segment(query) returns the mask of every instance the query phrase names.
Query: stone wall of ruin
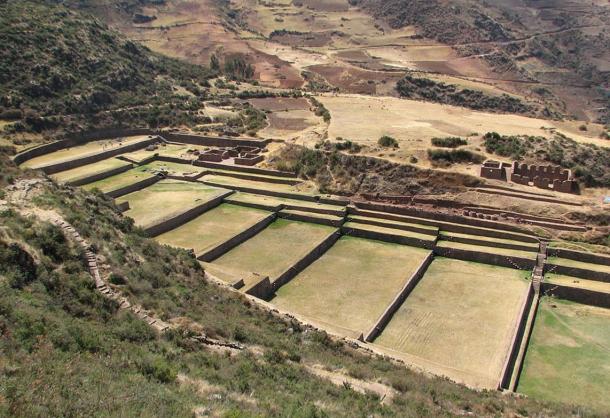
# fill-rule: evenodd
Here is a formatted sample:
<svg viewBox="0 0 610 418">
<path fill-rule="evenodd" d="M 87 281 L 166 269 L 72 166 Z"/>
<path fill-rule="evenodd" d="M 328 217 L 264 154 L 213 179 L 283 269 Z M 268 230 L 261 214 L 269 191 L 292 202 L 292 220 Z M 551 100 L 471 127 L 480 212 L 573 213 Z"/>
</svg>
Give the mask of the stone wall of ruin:
<svg viewBox="0 0 610 418">
<path fill-rule="evenodd" d="M 549 247 L 547 251 L 548 256 L 553 257 L 553 256 L 558 257 L 597 264 L 607 265 L 610 266 L 610 256 L 601 255 L 566 249 Z"/>
<path fill-rule="evenodd" d="M 500 242 L 478 239 L 475 238 L 459 237 L 447 235 L 448 236 L 443 236 L 443 240 L 468 244 L 485 246 L 497 248 L 501 248 L 518 250 L 534 252 L 538 250 L 532 251 L 532 246 L 528 246 L 516 244 Z"/>
<path fill-rule="evenodd" d="M 358 223 L 371 225 L 383 227 L 390 227 L 396 229 L 429 235 L 436 236 L 438 235 L 438 230 L 434 230 L 425 228 L 410 224 L 401 224 L 397 223 L 393 224 L 389 224 L 386 222 L 376 220 L 373 218 L 360 218 L 356 219 L 348 218 L 349 220 L 353 220 Z"/>
<path fill-rule="evenodd" d="M 363 335 L 363 340 L 366 342 L 372 342 L 383 330 L 387 325 L 394 314 L 404 302 L 410 293 L 421 279 L 424 275 L 427 269 L 433 260 L 433 252 L 430 252 L 420 264 L 415 272 L 410 276 L 389 305 L 380 316 L 372 327 L 367 333 Z"/>
<path fill-rule="evenodd" d="M 610 309 L 610 293 L 600 292 L 592 290 L 543 282 L 541 290 L 545 295 L 554 296 L 558 298 L 568 300 L 579 303 Z"/>
<path fill-rule="evenodd" d="M 536 264 L 536 260 L 519 257 L 474 251 L 452 248 L 435 246 L 434 249 L 435 254 L 445 257 L 493 265 L 516 269 L 527 270 L 532 270 Z"/>
<path fill-rule="evenodd" d="M 211 262 L 224 254 L 233 248 L 249 239 L 264 229 L 276 219 L 277 215 L 276 213 L 271 213 L 263 219 L 252 226 L 234 236 L 213 248 L 208 249 L 197 255 L 198 260 L 206 262 Z"/>
<path fill-rule="evenodd" d="M 139 181 L 123 187 L 110 191 L 104 194 L 110 197 L 115 198 L 137 191 L 149 186 L 157 182 L 163 178 L 160 176 L 153 176 L 140 181 Z"/>
<path fill-rule="evenodd" d="M 222 202 L 224 198 L 233 193 L 233 191 L 227 191 L 221 195 L 186 211 L 175 215 L 172 215 L 152 225 L 143 228 L 146 235 L 150 237 L 154 237 L 166 232 L 174 229 L 194 219 L 203 213 L 217 206 Z"/>
<path fill-rule="evenodd" d="M 560 274 L 585 279 L 605 282 L 610 283 L 610 273 L 603 272 L 586 269 L 582 268 L 572 267 L 554 264 L 550 262 L 546 262 L 544 272 Z"/>
<path fill-rule="evenodd" d="M 126 164 L 126 165 L 119 167 L 100 172 L 87 176 L 83 177 L 67 182 L 67 185 L 72 186 L 79 186 L 83 185 L 104 179 L 124 172 L 130 170 L 134 166 L 131 164 Z"/>
</svg>

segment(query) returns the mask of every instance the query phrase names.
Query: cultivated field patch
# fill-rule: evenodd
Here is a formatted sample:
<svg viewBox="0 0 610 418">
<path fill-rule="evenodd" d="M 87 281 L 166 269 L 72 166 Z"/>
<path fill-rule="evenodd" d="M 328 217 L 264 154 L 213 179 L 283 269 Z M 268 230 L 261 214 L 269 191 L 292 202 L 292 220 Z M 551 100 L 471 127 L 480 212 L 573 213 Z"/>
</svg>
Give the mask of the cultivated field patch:
<svg viewBox="0 0 610 418">
<path fill-rule="evenodd" d="M 531 273 L 512 269 L 439 257 L 434 260 L 421 280 L 392 318 L 381 334 L 373 343 L 400 353 L 406 353 L 409 360 L 452 378 L 477 387 L 494 387 L 498 383 L 526 290 L 529 285 L 526 277 Z"/>
<path fill-rule="evenodd" d="M 610 411 L 610 398 L 607 391 L 610 386 L 610 328 L 608 324 L 610 317 L 610 310 L 583 305 L 577 303 L 545 297 L 541 299 L 532 336 L 526 356 L 523 370 L 517 391 L 531 396 L 555 401 L 590 405 L 601 411 Z"/>
<path fill-rule="evenodd" d="M 214 247 L 226 241 L 230 238 L 252 226 L 270 214 L 266 211 L 229 204 L 222 204 L 217 207 L 206 212 L 195 219 L 175 229 L 156 237 L 158 241 L 164 244 L 190 249 L 198 253 Z"/>
<path fill-rule="evenodd" d="M 274 279 L 299 260 L 317 245 L 336 228 L 303 222 L 278 219 L 258 234 L 212 262 L 217 265 L 237 268 L 244 271 L 259 273 Z"/>
<path fill-rule="evenodd" d="M 418 248 L 365 239 L 343 236 L 323 255 L 288 283 L 280 288 L 271 302 L 278 307 L 296 313 L 350 337 L 355 337 L 369 330 L 429 252 Z"/>
<path fill-rule="evenodd" d="M 110 170 L 131 165 L 131 163 L 118 159 L 113 157 L 94 163 L 56 173 L 50 176 L 56 181 L 61 183 L 74 181 L 80 179 L 100 173 Z"/>
<path fill-rule="evenodd" d="M 169 216 L 181 213 L 200 205 L 226 192 L 226 190 L 207 186 L 200 183 L 174 180 L 162 180 L 146 188 L 123 196 L 117 199 L 117 203 L 128 201 L 130 209 L 123 213 L 131 217 L 135 220 L 137 225 L 144 226 L 148 226 L 156 223 Z"/>
</svg>

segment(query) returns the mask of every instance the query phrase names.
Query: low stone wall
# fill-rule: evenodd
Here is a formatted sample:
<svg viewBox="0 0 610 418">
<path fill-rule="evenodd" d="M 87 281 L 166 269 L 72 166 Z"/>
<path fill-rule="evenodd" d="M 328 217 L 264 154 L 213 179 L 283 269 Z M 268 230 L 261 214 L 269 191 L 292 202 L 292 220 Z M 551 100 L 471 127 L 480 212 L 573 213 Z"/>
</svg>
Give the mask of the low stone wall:
<svg viewBox="0 0 610 418">
<path fill-rule="evenodd" d="M 280 177 L 296 178 L 296 174 L 291 172 L 287 172 L 268 169 L 257 167 L 253 167 L 233 165 L 195 160 L 193 161 L 193 165 L 207 168 L 224 170 L 228 170 L 254 174 L 269 175 L 273 176 Z M 186 161 L 191 161 L 189 160 L 183 160 Z"/>
<path fill-rule="evenodd" d="M 408 218 L 410 215 L 403 215 L 399 214 L 374 212 L 356 207 L 348 207 L 348 213 L 375 218 L 420 224 L 438 227 L 441 230 L 450 232 L 463 233 L 474 235 L 485 236 L 508 239 L 525 242 L 539 243 L 538 239 L 532 236 L 528 236 L 518 235 L 509 231 L 495 230 L 482 230 L 478 227 L 463 225 L 430 219 L 413 219 Z M 403 218 L 407 216 L 408 219 Z"/>
<path fill-rule="evenodd" d="M 442 222 L 457 223 L 461 225 L 466 225 L 479 227 L 496 229 L 504 231 L 515 232 L 523 234 L 530 234 L 527 230 L 516 226 L 492 221 L 469 218 L 461 216 L 435 212 L 431 212 L 416 208 L 403 207 L 365 202 L 356 202 L 356 207 L 366 210 L 387 212 L 401 215 L 412 216 L 429 219 Z M 533 236 L 532 241 L 538 241 Z"/>
<path fill-rule="evenodd" d="M 331 226 L 339 227 L 345 222 L 344 218 L 333 219 L 329 218 L 319 217 L 314 216 L 303 213 L 294 213 L 279 211 L 278 213 L 278 217 L 285 219 L 312 223 Z"/>
<path fill-rule="evenodd" d="M 115 201 L 115 205 L 119 211 L 120 212 L 122 213 L 125 212 L 130 209 L 130 206 L 129 201 L 124 201 L 120 203 L 116 203 Z"/>
<path fill-rule="evenodd" d="M 501 248 L 535 252 L 539 250 L 539 245 L 534 250 L 532 246 L 527 246 L 516 244 L 507 243 L 490 241 L 473 238 L 458 237 L 452 236 L 442 235 L 441 239 L 448 241 L 457 242 L 468 244 L 485 246 L 495 248 Z"/>
<path fill-rule="evenodd" d="M 211 249 L 205 251 L 197 255 L 198 260 L 206 262 L 210 262 L 219 257 L 238 245 L 249 239 L 261 231 L 274 221 L 278 215 L 272 213 L 251 227 L 237 234 L 226 241 Z"/>
<path fill-rule="evenodd" d="M 234 160 L 235 164 L 249 166 L 253 166 L 260 162 L 264 161 L 264 156 L 262 155 L 255 155 L 257 156 L 247 157 L 235 157 Z"/>
<path fill-rule="evenodd" d="M 230 204 L 257 209 L 265 210 L 273 212 L 278 212 L 283 209 L 283 205 L 281 204 L 274 205 L 262 203 L 249 202 L 239 201 L 227 201 L 226 203 Z"/>
<path fill-rule="evenodd" d="M 578 206 L 582 206 L 582 203 L 566 201 L 564 201 L 548 197 L 539 197 L 531 195 L 523 194 L 518 191 L 510 192 L 500 190 L 483 188 L 476 188 L 475 191 L 482 193 L 512 197 L 517 198 L 539 202 L 552 203 L 565 205 Z"/>
<path fill-rule="evenodd" d="M 408 231 L 425 234 L 427 235 L 438 236 L 438 230 L 433 230 L 425 228 L 418 227 L 415 225 L 411 225 L 401 224 L 397 223 L 389 224 L 385 222 L 375 220 L 375 218 L 362 218 L 354 219 L 348 216 L 348 220 L 364 224 L 379 226 Z"/>
<path fill-rule="evenodd" d="M 244 146 L 248 146 L 264 148 L 267 144 L 271 142 L 271 139 L 257 139 L 225 137 L 219 137 L 200 135 L 185 133 L 159 132 L 159 134 L 170 141 L 178 142 L 188 144 L 204 146 L 229 147 Z"/>
<path fill-rule="evenodd" d="M 467 206 L 464 209 L 490 215 L 496 215 L 511 220 L 554 229 L 570 231 L 586 231 L 586 226 L 577 224 L 562 219 L 536 216 L 519 213 L 510 211 L 506 211 L 498 209 Z"/>
<path fill-rule="evenodd" d="M 355 227 L 342 225 L 341 232 L 346 235 L 357 237 L 370 239 L 392 243 L 412 246 L 430 249 L 434 249 L 436 238 L 431 237 L 431 240 L 427 240 L 388 233 L 366 230 Z"/>
<path fill-rule="evenodd" d="M 532 282 L 530 282 L 525 294 L 522 305 L 514 325 L 513 333 L 506 357 L 498 383 L 498 391 L 509 387 L 513 371 L 515 370 L 515 365 L 519 352 L 521 340 L 525 337 L 526 325 L 530 309 L 532 308 L 535 295 L 534 287 Z"/>
<path fill-rule="evenodd" d="M 326 252 L 340 238 L 341 234 L 339 231 L 335 231 L 330 234 L 319 244 L 313 249 L 286 270 L 275 279 L 272 282 L 273 291 L 275 291 L 282 286 L 287 283 Z"/>
<path fill-rule="evenodd" d="M 144 233 L 150 237 L 154 237 L 166 232 L 174 229 L 194 219 L 203 213 L 219 205 L 225 197 L 233 193 L 233 191 L 228 191 L 223 194 L 197 206 L 179 214 L 174 215 L 160 221 L 153 225 L 144 228 Z"/>
<path fill-rule="evenodd" d="M 118 189 L 113 190 L 104 194 L 110 197 L 115 198 L 140 190 L 153 184 L 157 182 L 163 178 L 160 176 L 156 175 L 134 183 L 123 187 Z"/>
<path fill-rule="evenodd" d="M 605 256 L 600 254 L 596 254 L 572 250 L 566 249 L 549 247 L 547 250 L 548 257 L 552 257 L 552 256 L 570 259 L 583 262 L 606 265 L 610 266 L 610 256 Z"/>
<path fill-rule="evenodd" d="M 46 174 L 52 174 L 63 171 L 79 167 L 106 159 L 123 153 L 132 151 L 143 148 L 153 143 L 158 141 L 158 139 L 153 137 L 141 142 L 121 146 L 91 155 L 51 164 L 38 168 Z"/>
<path fill-rule="evenodd" d="M 410 293 L 415 287 L 425 273 L 432 261 L 434 256 L 431 251 L 426 258 L 422 261 L 417 269 L 407 280 L 398 293 L 373 326 L 363 337 L 364 342 L 373 342 L 376 337 L 380 334 L 387 325 L 394 314 L 404 302 Z"/>
<path fill-rule="evenodd" d="M 606 282 L 610 283 L 610 273 L 608 273 L 586 269 L 574 267 L 559 265 L 547 262 L 545 265 L 544 270 L 545 273 L 549 272 L 559 274 L 591 280 Z"/>
<path fill-rule="evenodd" d="M 536 259 L 527 259 L 519 257 L 501 255 L 497 254 L 474 251 L 436 246 L 434 249 L 435 254 L 445 257 L 499 266 L 517 269 L 528 270 L 532 270 L 536 264 Z"/>
<path fill-rule="evenodd" d="M 126 164 L 126 165 L 119 167 L 100 172 L 87 176 L 83 177 L 67 182 L 67 185 L 72 186 L 79 186 L 83 185 L 104 179 L 108 177 L 122 173 L 131 169 L 134 166 L 131 164 Z"/>
<path fill-rule="evenodd" d="M 610 309 L 610 293 L 607 293 L 586 289 L 556 284 L 547 282 L 542 282 L 542 289 L 543 294 L 583 304 L 601 307 Z"/>
<path fill-rule="evenodd" d="M 325 214 L 337 216 L 341 216 L 342 217 L 346 215 L 346 208 L 342 206 L 338 206 L 337 209 L 319 208 L 314 207 L 310 206 L 303 206 L 296 204 L 285 203 L 281 205 L 283 209 L 287 209 L 296 210 L 315 213 Z"/>
<path fill-rule="evenodd" d="M 25 150 L 15 156 L 14 160 L 16 164 L 20 164 L 33 158 L 43 155 L 66 148 L 84 144 L 91 141 L 112 138 L 141 135 L 151 135 L 156 133 L 152 130 L 143 128 L 130 129 L 118 128 L 110 128 L 78 133 L 67 134 L 64 139 L 33 147 Z"/>
<path fill-rule="evenodd" d="M 270 299 L 273 293 L 273 287 L 268 276 L 264 276 L 260 281 L 256 282 L 246 289 L 243 289 L 244 293 L 258 298 L 264 300 Z"/>
</svg>

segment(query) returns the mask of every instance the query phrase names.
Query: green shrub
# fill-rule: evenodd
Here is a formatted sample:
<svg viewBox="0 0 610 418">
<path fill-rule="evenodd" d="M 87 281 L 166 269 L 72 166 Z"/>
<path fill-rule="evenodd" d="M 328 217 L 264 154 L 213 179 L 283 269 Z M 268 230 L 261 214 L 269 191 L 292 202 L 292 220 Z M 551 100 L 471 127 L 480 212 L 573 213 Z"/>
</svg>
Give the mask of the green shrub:
<svg viewBox="0 0 610 418">
<path fill-rule="evenodd" d="M 470 151 L 461 149 L 455 150 L 442 150 L 428 149 L 428 156 L 430 160 L 438 165 L 450 165 L 456 163 L 480 163 L 484 161 L 484 156 Z"/>
<path fill-rule="evenodd" d="M 390 136 L 386 135 L 383 136 L 378 139 L 378 145 L 382 146 L 383 147 L 389 147 L 398 148 L 399 146 L 398 141 L 394 138 Z"/>
<path fill-rule="evenodd" d="M 431 140 L 433 146 L 439 147 L 450 148 L 456 148 L 460 146 L 467 145 L 468 141 L 458 137 L 448 137 L 440 138 L 436 137 Z"/>
<path fill-rule="evenodd" d="M 153 378 L 162 383 L 169 383 L 174 382 L 177 376 L 177 373 L 163 357 L 156 356 L 152 358 L 147 357 L 140 361 L 139 368 L 142 374 L 150 378 Z"/>
</svg>

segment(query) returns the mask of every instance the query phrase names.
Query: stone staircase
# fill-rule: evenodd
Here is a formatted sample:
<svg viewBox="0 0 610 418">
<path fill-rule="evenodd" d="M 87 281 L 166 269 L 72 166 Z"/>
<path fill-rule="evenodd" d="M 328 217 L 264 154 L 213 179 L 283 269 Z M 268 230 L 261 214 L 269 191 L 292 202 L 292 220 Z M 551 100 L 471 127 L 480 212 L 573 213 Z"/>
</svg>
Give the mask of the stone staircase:
<svg viewBox="0 0 610 418">
<path fill-rule="evenodd" d="M 537 262 L 532 274 L 532 280 L 535 292 L 538 294 L 540 292 L 541 282 L 543 281 L 544 273 L 544 267 L 547 257 L 547 249 L 548 243 L 545 241 L 541 241 L 539 251 L 537 255 Z"/>
<path fill-rule="evenodd" d="M 119 305 L 119 309 L 127 309 L 158 331 L 163 332 L 169 328 L 169 324 L 157 318 L 151 313 L 145 310 L 141 307 L 137 305 L 133 305 L 123 296 L 119 293 L 113 290 L 101 276 L 96 255 L 91 249 L 91 247 L 70 224 L 60 218 L 54 218 L 50 220 L 57 225 L 71 238 L 76 242 L 83 251 L 89 272 L 93 279 L 97 290 L 102 293 L 105 297 L 115 300 Z"/>
</svg>

